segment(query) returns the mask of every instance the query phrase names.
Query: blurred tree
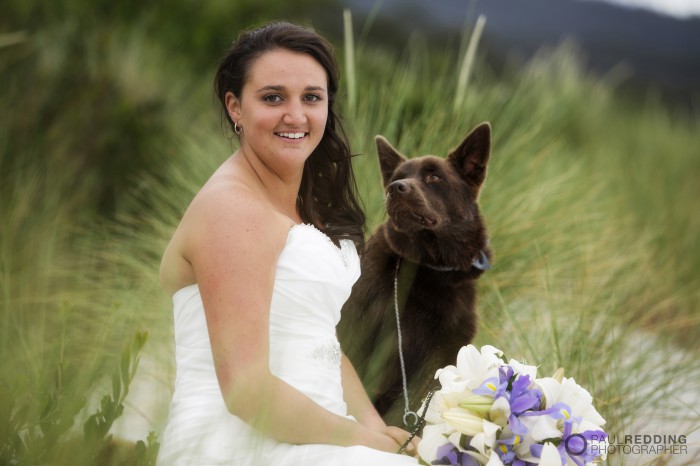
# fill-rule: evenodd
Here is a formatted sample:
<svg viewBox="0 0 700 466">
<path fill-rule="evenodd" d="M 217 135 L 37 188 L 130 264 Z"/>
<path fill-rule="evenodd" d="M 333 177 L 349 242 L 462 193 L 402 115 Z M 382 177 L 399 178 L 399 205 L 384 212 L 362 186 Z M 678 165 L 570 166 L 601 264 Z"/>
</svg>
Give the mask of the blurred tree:
<svg viewBox="0 0 700 466">
<path fill-rule="evenodd" d="M 273 19 L 288 19 L 310 24 L 327 20 L 328 11 L 341 11 L 335 0 L 267 1 L 187 0 L 144 2 L 133 0 L 65 0 L 57 3 L 37 0 L 10 0 L 4 5 L 0 23 L 0 47 L 0 85 L 6 91 L 0 100 L 3 115 L 0 119 L 0 128 L 4 141 L 0 148 L 0 186 L 8 186 L 17 165 L 33 165 L 45 172 L 59 166 L 63 176 L 75 179 L 72 189 L 90 191 L 95 211 L 108 216 L 116 211 L 120 194 L 128 188 L 131 179 L 143 172 L 157 169 L 149 154 L 174 131 L 172 112 L 181 111 L 168 93 L 170 87 L 198 85 L 210 77 L 221 53 L 242 29 Z M 149 77 L 142 69 L 149 66 L 152 73 L 154 55 L 171 67 L 158 70 L 160 77 Z M 126 75 L 127 61 L 136 61 L 136 77 Z M 149 79 L 157 84 L 146 85 Z"/>
</svg>

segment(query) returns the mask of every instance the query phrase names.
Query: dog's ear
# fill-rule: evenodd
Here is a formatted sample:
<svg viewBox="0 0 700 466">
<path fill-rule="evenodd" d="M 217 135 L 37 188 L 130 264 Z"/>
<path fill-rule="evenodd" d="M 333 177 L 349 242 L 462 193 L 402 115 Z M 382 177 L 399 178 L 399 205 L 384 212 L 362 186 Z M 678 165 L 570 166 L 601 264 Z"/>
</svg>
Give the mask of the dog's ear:
<svg viewBox="0 0 700 466">
<path fill-rule="evenodd" d="M 482 184 L 486 175 L 486 166 L 490 157 L 491 135 L 491 126 L 487 121 L 475 127 L 465 138 L 457 148 L 449 154 L 447 160 L 452 163 L 467 182 L 478 189 Z"/>
<path fill-rule="evenodd" d="M 376 135 L 375 140 L 384 187 L 386 187 L 389 183 L 392 175 L 396 168 L 402 163 L 406 161 L 406 158 L 401 155 L 382 135 Z"/>
</svg>

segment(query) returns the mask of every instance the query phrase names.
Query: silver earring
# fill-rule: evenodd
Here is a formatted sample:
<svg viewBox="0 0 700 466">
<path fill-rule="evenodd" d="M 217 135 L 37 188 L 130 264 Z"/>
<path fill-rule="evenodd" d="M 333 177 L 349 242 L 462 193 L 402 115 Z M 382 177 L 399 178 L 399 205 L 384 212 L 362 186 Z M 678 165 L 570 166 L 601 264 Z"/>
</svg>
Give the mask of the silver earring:
<svg viewBox="0 0 700 466">
<path fill-rule="evenodd" d="M 238 123 L 234 121 L 234 132 L 236 135 L 240 135 L 242 131 L 242 127 L 240 127 L 236 124 Z"/>
</svg>

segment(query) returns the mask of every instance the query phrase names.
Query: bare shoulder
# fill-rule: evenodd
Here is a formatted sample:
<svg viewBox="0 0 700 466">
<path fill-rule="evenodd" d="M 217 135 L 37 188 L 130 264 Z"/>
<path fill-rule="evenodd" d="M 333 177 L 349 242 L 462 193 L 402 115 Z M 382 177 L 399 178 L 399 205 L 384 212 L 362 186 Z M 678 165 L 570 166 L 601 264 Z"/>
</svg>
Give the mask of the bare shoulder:
<svg viewBox="0 0 700 466">
<path fill-rule="evenodd" d="M 285 242 L 292 221 L 276 212 L 263 197 L 240 178 L 214 175 L 202 188 L 192 201 L 165 252 L 161 266 L 161 281 L 166 291 L 171 293 L 186 285 L 217 277 L 230 276 L 229 268 L 235 266 L 237 270 L 257 262 L 261 268 L 273 266 Z"/>
<path fill-rule="evenodd" d="M 219 239 L 230 238 L 236 238 L 240 239 L 252 235 L 268 241 L 284 235 L 284 231 L 290 227 L 287 223 L 262 197 L 240 181 L 213 182 L 205 187 L 194 199 L 189 209 L 187 221 L 194 224 L 189 227 L 203 235 L 193 239 L 216 235 Z"/>
</svg>

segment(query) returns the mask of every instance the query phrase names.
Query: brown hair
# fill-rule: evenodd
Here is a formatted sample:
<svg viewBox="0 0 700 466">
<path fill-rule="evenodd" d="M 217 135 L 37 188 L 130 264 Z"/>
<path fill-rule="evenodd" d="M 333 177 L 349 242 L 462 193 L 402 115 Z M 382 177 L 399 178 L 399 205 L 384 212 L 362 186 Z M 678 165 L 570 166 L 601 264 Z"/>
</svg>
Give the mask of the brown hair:
<svg viewBox="0 0 700 466">
<path fill-rule="evenodd" d="M 222 105 L 222 114 L 233 129 L 233 122 L 226 111 L 225 94 L 229 91 L 240 97 L 252 62 L 265 52 L 276 49 L 283 49 L 308 54 L 325 69 L 328 81 L 328 116 L 323 137 L 306 162 L 297 201 L 297 206 L 303 221 L 314 225 L 329 236 L 337 243 L 339 239 L 351 239 L 363 247 L 364 241 L 365 215 L 358 200 L 357 187 L 352 168 L 349 142 L 334 108 L 335 100 L 338 89 L 339 69 L 330 43 L 311 29 L 284 22 L 274 22 L 259 28 L 243 32 L 222 57 L 214 81 L 215 93 Z"/>
</svg>

